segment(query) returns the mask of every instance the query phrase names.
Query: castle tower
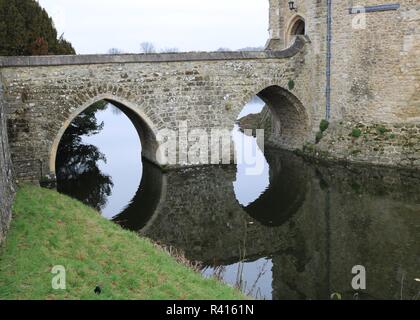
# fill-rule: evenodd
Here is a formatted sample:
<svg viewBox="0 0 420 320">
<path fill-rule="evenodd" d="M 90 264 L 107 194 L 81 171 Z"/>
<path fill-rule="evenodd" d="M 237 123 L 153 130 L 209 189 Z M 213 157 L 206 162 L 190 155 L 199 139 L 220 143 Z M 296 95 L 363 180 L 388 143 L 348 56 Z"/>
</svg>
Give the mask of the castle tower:
<svg viewBox="0 0 420 320">
<path fill-rule="evenodd" d="M 272 50 L 278 49 L 283 47 L 283 43 L 281 35 L 281 25 L 280 20 L 282 15 L 280 13 L 280 0 L 269 0 L 269 39 L 266 45 L 266 48 Z"/>
<path fill-rule="evenodd" d="M 289 46 L 294 41 L 294 35 L 305 34 L 305 20 L 299 13 L 297 10 L 291 10 L 289 7 L 289 2 L 285 0 L 269 0 L 270 7 L 269 10 L 269 39 L 266 45 L 266 49 L 271 50 L 281 50 Z"/>
</svg>

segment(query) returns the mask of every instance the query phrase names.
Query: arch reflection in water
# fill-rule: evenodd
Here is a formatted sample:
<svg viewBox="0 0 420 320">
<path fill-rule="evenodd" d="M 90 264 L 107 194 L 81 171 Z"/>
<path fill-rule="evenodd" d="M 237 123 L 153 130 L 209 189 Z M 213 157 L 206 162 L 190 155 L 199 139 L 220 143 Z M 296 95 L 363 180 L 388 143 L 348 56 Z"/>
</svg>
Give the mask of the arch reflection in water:
<svg viewBox="0 0 420 320">
<path fill-rule="evenodd" d="M 271 201 L 264 204 L 252 206 L 250 210 L 253 216 L 249 215 L 244 207 L 239 204 L 233 188 L 232 182 L 237 174 L 236 166 L 210 167 L 190 169 L 166 173 L 166 196 L 155 213 L 153 222 L 139 232 L 154 240 L 183 250 L 189 259 L 202 262 L 204 267 L 203 271 L 205 275 L 217 274 L 222 275 L 224 280 L 235 285 L 238 268 L 242 270 L 241 274 L 242 284 L 248 283 L 243 291 L 250 291 L 258 297 L 271 298 L 272 282 L 271 270 L 272 266 L 271 255 L 276 252 L 281 244 L 276 241 L 276 229 L 271 226 L 276 225 L 264 222 L 277 220 L 269 214 L 278 214 L 284 208 L 295 208 L 296 198 L 266 197 Z M 277 153 L 277 157 L 273 154 L 273 172 L 280 172 L 282 168 L 290 169 L 291 164 L 274 168 L 283 161 L 296 160 L 288 153 Z M 277 175 L 272 178 L 273 185 L 277 186 L 282 183 L 274 179 L 281 177 L 285 178 L 289 174 L 285 171 L 282 175 Z M 267 206 L 278 208 L 278 213 L 274 210 L 266 213 Z M 290 175 L 301 174 L 295 170 L 288 170 Z M 289 176 L 286 181 L 294 180 L 295 176 Z M 288 219 L 292 216 L 292 210 L 288 210 Z M 296 168 L 303 162 L 297 159 Z M 265 192 L 270 194 L 270 185 Z M 293 205 L 285 204 L 289 200 Z M 305 193 L 304 188 L 298 192 Z"/>
<path fill-rule="evenodd" d="M 233 134 L 233 139 L 235 143 L 235 147 L 236 157 L 238 161 L 237 170 L 237 176 L 234 185 L 235 194 L 238 201 L 250 216 L 264 224 L 269 225 L 280 225 L 288 220 L 293 213 L 297 211 L 303 202 L 305 193 L 305 184 L 298 172 L 302 169 L 294 164 L 297 162 L 286 159 L 280 162 L 280 158 L 275 156 L 277 151 L 261 150 L 257 142 L 257 138 L 251 135 L 249 136 L 243 133 L 244 128 L 251 128 L 258 129 L 268 114 L 274 111 L 274 106 L 270 109 L 262 99 L 256 96 L 244 108 L 238 117 L 238 121 L 239 125 L 236 125 Z M 263 170 L 257 174 L 250 174 L 249 168 L 259 163 L 263 163 Z M 270 101 L 264 89 L 261 94 L 267 101 Z M 276 106 L 277 109 L 284 108 L 284 103 Z M 251 149 L 253 153 L 252 156 L 247 155 Z M 249 160 L 254 160 L 254 163 L 249 163 Z"/>
<path fill-rule="evenodd" d="M 266 150 L 265 154 L 269 165 L 269 186 L 255 201 L 244 207 L 244 209 L 250 216 L 264 225 L 273 226 L 280 226 L 289 220 L 293 214 L 295 214 L 304 203 L 306 192 L 306 179 L 305 174 L 302 170 L 302 163 L 298 161 L 293 161 L 293 155 L 286 153 L 281 157 L 277 157 L 278 150 Z"/>
<path fill-rule="evenodd" d="M 144 161 L 143 166 L 143 174 L 141 183 L 135 195 L 128 205 L 124 209 L 124 210 L 113 218 L 113 221 L 117 223 L 126 229 L 136 231 L 140 230 L 146 226 L 146 224 L 151 222 L 154 213 L 164 195 L 164 189 L 166 184 L 164 180 L 164 176 L 161 170 L 153 164 L 149 163 L 148 161 Z"/>
</svg>

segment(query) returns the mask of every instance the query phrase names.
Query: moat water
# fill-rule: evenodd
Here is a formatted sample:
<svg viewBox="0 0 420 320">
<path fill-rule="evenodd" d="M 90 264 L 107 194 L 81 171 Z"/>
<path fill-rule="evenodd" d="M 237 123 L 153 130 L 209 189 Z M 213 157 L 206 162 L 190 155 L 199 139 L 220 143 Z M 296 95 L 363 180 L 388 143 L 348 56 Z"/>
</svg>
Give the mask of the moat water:
<svg viewBox="0 0 420 320">
<path fill-rule="evenodd" d="M 255 151 L 265 168 L 257 175 L 246 175 L 246 165 L 214 166 L 163 172 L 152 164 L 141 160 L 141 144 L 136 131 L 127 117 L 111 104 L 95 113 L 97 135 L 84 130 L 78 139 L 70 139 L 71 148 L 65 148 L 59 160 L 59 191 L 74 197 L 98 209 L 106 218 L 166 246 L 171 246 L 183 251 L 188 259 L 200 262 L 203 277 L 216 277 L 258 299 L 327 299 L 340 296 L 345 299 L 420 299 L 420 174 L 385 169 L 353 167 L 327 166 L 310 163 L 288 152 L 277 150 Z M 353 277 L 360 275 L 351 273 L 355 266 L 363 266 L 366 271 L 366 290 L 357 290 L 352 285 Z M 256 145 L 255 139 L 236 130 L 233 135 L 237 148 L 243 143 Z M 255 101 L 244 109 L 243 115 L 261 110 L 261 102 Z"/>
</svg>

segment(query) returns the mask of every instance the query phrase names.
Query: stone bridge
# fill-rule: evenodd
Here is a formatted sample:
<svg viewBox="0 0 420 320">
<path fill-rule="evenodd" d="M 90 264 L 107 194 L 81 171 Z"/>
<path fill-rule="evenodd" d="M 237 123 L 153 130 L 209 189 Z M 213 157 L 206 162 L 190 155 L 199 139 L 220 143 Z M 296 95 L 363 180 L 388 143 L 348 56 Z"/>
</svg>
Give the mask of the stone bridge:
<svg viewBox="0 0 420 320">
<path fill-rule="evenodd" d="M 286 50 L 255 52 L 175 53 L 167 54 L 58 56 L 42 57 L 5 57 L 0 59 L 4 96 L 8 118 L 9 141 L 16 174 L 18 180 L 36 180 L 49 173 L 54 174 L 57 149 L 63 134 L 73 119 L 96 101 L 106 100 L 118 106 L 133 122 L 141 138 L 144 157 L 158 165 L 162 164 L 157 152 L 159 145 L 156 135 L 159 130 L 166 129 L 177 130 L 181 121 L 187 121 L 189 129 L 201 128 L 209 131 L 215 128 L 232 130 L 241 110 L 255 95 L 259 95 L 271 108 L 281 123 L 282 133 L 278 143 L 289 149 L 300 148 L 312 135 L 313 127 L 323 115 L 312 108 L 314 95 L 308 92 L 307 78 L 310 62 L 307 58 L 307 39 L 299 35 L 293 45 Z"/>
<path fill-rule="evenodd" d="M 420 7 L 411 0 L 402 0 L 394 4 L 385 4 L 377 0 L 365 0 L 366 14 L 362 17 L 356 16 L 357 8 L 349 8 L 348 2 L 303 0 L 296 4 L 299 8 L 291 11 L 286 0 L 270 0 L 270 35 L 266 51 L 254 52 L 173 53 L 169 54 L 59 56 L 37 57 L 0 57 L 0 76 L 3 89 L 0 93 L 0 100 L 6 113 L 11 153 L 17 180 L 33 180 L 50 173 L 54 174 L 57 148 L 64 132 L 73 119 L 96 101 L 107 100 L 117 105 L 133 122 L 141 138 L 144 157 L 157 164 L 162 164 L 157 133 L 161 129 L 182 130 L 180 123 L 188 122 L 189 129 L 231 129 L 244 105 L 256 94 L 268 104 L 274 125 L 270 137 L 274 136 L 276 144 L 287 149 L 301 149 L 312 156 L 344 161 L 407 167 L 418 170 L 420 166 L 420 36 Z M 325 118 L 331 122 L 325 133 L 318 132 L 318 144 L 313 144 L 320 121 Z M 358 21 L 366 21 L 363 27 L 354 24 Z M 178 160 L 181 165 L 188 164 L 183 158 Z M 180 143 L 178 148 L 184 150 L 186 146 Z"/>
</svg>

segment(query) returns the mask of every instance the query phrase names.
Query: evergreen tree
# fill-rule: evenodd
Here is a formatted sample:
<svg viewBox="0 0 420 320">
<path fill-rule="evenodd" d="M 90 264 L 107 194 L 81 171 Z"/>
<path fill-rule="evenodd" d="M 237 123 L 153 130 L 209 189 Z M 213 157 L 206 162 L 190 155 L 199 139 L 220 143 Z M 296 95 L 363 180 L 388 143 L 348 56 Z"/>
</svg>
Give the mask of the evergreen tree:
<svg viewBox="0 0 420 320">
<path fill-rule="evenodd" d="M 63 34 L 59 39 L 54 25 L 52 19 L 44 9 L 35 0 L 0 0 L 0 55 L 36 55 L 75 54 L 75 51 L 71 44 L 63 38 Z"/>
</svg>

